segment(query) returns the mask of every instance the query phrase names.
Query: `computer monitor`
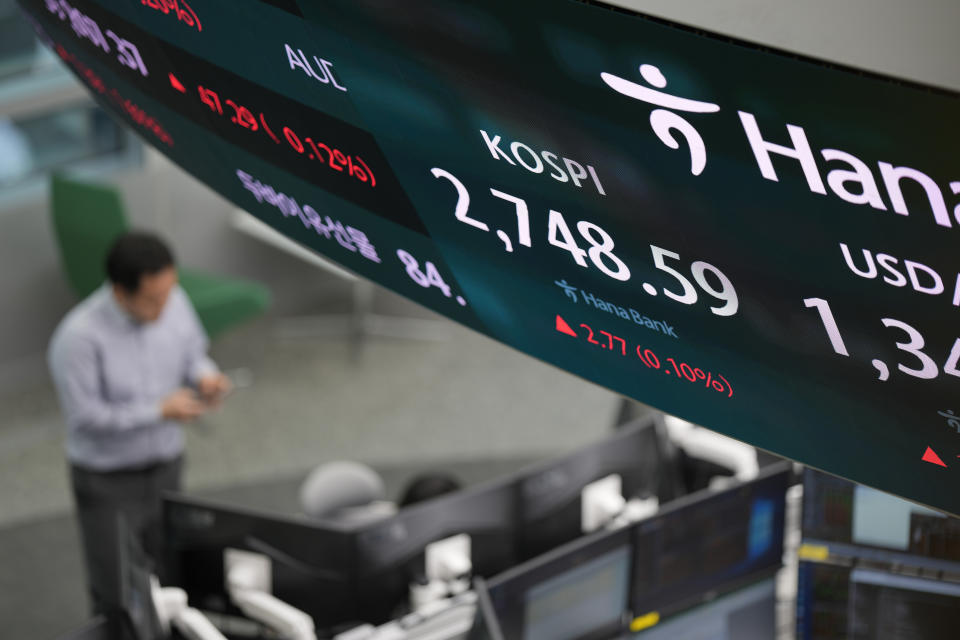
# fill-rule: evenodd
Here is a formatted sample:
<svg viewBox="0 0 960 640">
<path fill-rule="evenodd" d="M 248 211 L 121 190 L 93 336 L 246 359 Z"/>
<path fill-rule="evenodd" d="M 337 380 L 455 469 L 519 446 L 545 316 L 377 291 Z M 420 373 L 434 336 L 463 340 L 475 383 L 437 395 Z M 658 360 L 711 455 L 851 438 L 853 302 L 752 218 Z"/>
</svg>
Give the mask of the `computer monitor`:
<svg viewBox="0 0 960 640">
<path fill-rule="evenodd" d="M 684 611 L 637 633 L 633 636 L 638 640 L 771 640 L 776 637 L 776 579 L 771 577 L 749 584 L 696 607 Z"/>
<path fill-rule="evenodd" d="M 187 592 L 191 605 L 203 611 L 240 615 L 239 610 L 232 605 L 226 588 L 225 549 L 235 549 L 259 553 L 270 559 L 271 594 L 313 617 L 318 630 L 346 622 L 365 620 L 358 602 L 355 575 L 355 533 L 331 524 L 292 517 L 261 513 L 254 510 L 178 494 L 167 494 L 163 500 L 166 550 L 165 563 L 171 586 L 179 586 Z"/>
<path fill-rule="evenodd" d="M 496 618 L 506 640 L 600 640 L 615 636 L 623 629 L 628 608 L 633 554 L 632 533 L 628 527 L 617 531 L 593 534 L 582 538 L 511 570 L 489 581 L 489 592 Z"/>
<path fill-rule="evenodd" d="M 871 640 L 878 637 L 887 640 L 944 640 L 956 638 L 960 627 L 960 583 L 899 574 L 888 571 L 851 565 L 845 566 L 801 560 L 798 571 L 797 620 L 797 640 Z"/>
<path fill-rule="evenodd" d="M 517 477 L 519 536 L 518 544 L 520 557 L 525 561 L 581 536 L 583 532 L 581 520 L 581 491 L 587 484 L 614 473 L 621 477 L 624 498 L 656 496 L 661 503 L 669 502 L 683 493 L 677 462 L 671 453 L 662 413 L 637 419 L 602 441 L 580 449 L 573 453 L 525 470 Z"/>
<path fill-rule="evenodd" d="M 630 605 L 637 617 L 652 615 L 661 620 L 690 609 L 720 594 L 771 576 L 782 567 L 786 492 L 792 478 L 790 463 L 781 463 L 762 469 L 757 478 L 717 492 L 703 491 L 679 499 L 665 506 L 658 514 L 634 525 L 634 568 Z"/>
<path fill-rule="evenodd" d="M 805 543 L 826 546 L 831 555 L 864 559 L 876 562 L 903 564 L 920 568 L 949 571 L 960 574 L 960 519 L 923 507 L 886 493 L 808 468 L 803 475 L 804 493 L 803 500 L 802 535 Z"/>
</svg>

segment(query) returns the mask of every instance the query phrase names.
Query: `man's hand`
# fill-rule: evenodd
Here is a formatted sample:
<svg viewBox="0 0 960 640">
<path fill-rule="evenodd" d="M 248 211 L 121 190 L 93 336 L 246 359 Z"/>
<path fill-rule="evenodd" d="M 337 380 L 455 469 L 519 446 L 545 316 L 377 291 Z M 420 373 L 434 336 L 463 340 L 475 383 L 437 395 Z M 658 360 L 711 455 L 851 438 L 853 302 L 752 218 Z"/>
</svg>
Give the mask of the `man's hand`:
<svg viewBox="0 0 960 640">
<path fill-rule="evenodd" d="M 221 373 L 216 373 L 205 376 L 198 381 L 197 386 L 198 393 L 203 401 L 209 406 L 217 406 L 228 393 L 233 389 L 233 385 L 229 378 Z"/>
<path fill-rule="evenodd" d="M 200 400 L 192 389 L 185 388 L 181 388 L 167 396 L 163 401 L 161 407 L 162 417 L 167 420 L 188 421 L 192 420 L 204 414 L 207 410 L 207 406 Z"/>
</svg>

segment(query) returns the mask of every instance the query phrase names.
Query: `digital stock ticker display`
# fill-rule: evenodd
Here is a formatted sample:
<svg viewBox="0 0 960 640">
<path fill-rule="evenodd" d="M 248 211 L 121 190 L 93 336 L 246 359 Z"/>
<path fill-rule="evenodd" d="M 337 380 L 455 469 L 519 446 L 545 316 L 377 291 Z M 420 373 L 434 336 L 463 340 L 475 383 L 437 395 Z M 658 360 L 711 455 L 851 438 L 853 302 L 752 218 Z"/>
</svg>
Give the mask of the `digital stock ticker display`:
<svg viewBox="0 0 960 640">
<path fill-rule="evenodd" d="M 41 37 L 103 105 L 185 170 L 285 235 L 370 279 L 514 348 L 630 397 L 773 452 L 955 514 L 960 514 L 960 308 L 960 125 L 960 95 L 757 48 L 612 8 L 573 0 L 394 0 L 19 0 Z"/>
</svg>

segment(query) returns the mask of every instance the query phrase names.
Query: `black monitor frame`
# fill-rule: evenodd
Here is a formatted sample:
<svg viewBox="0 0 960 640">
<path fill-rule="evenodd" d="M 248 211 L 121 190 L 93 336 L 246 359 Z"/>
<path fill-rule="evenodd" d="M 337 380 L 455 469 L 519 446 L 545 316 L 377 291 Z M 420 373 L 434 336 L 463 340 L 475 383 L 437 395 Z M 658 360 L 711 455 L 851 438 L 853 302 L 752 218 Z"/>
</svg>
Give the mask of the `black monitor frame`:
<svg viewBox="0 0 960 640">
<path fill-rule="evenodd" d="M 166 547 L 164 562 L 168 579 L 186 590 L 192 606 L 202 610 L 238 616 L 243 614 L 230 602 L 225 583 L 224 550 L 230 548 L 261 553 L 271 559 L 274 595 L 312 616 L 320 629 L 342 622 L 357 620 L 360 612 L 355 595 L 357 590 L 352 568 L 355 562 L 353 535 L 348 529 L 334 524 L 275 514 L 182 494 L 168 493 L 163 497 L 163 518 Z"/>
<path fill-rule="evenodd" d="M 624 498 L 656 496 L 661 504 L 670 502 L 684 493 L 679 474 L 678 460 L 668 438 L 663 414 L 658 412 L 637 419 L 621 427 L 611 436 L 566 455 L 525 469 L 515 476 L 517 491 L 518 552 L 521 560 L 529 560 L 571 541 L 581 537 L 581 491 L 587 484 L 615 473 L 621 475 Z"/>
</svg>

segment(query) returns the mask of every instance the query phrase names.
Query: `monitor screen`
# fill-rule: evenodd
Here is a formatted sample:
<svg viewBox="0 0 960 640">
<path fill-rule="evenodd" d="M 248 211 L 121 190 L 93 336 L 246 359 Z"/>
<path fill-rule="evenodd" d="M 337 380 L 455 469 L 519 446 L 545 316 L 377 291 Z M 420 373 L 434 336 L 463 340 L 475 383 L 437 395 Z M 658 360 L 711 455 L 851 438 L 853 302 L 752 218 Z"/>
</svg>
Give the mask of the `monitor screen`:
<svg viewBox="0 0 960 640">
<path fill-rule="evenodd" d="M 623 547 L 609 552 L 576 568 L 542 583 L 528 592 L 525 598 L 524 640 L 550 640 L 582 637 L 597 628 L 620 621 L 627 604 L 627 597 L 630 575 L 630 547 Z"/>
<path fill-rule="evenodd" d="M 777 636 L 776 621 L 776 579 L 769 578 L 749 585 L 667 619 L 632 636 L 638 640 L 771 640 Z"/>
<path fill-rule="evenodd" d="M 655 613 L 661 619 L 695 605 L 712 595 L 776 572 L 782 565 L 786 490 L 791 478 L 790 465 L 778 464 L 763 470 L 757 479 L 716 493 L 702 492 L 678 500 L 655 516 L 635 524 L 635 554 L 631 604 L 634 613 L 639 616 Z"/>
<path fill-rule="evenodd" d="M 887 640 L 946 640 L 956 638 L 960 622 L 960 583 L 896 574 L 887 571 L 802 561 L 799 567 L 797 606 L 797 640 L 871 640 L 878 637 Z"/>
<path fill-rule="evenodd" d="M 960 372 L 960 337 L 952 317 L 960 303 L 960 280 L 955 259 L 960 200 L 955 150 L 960 146 L 959 94 L 760 47 L 596 2 L 565 0 L 355 0 L 187 1 L 19 0 L 37 32 L 101 105 L 186 171 L 284 235 L 371 280 L 513 348 L 631 398 L 774 453 L 959 514 L 956 383 Z"/>
<path fill-rule="evenodd" d="M 625 612 L 628 606 L 632 557 L 631 533 L 628 528 L 611 533 L 601 533 L 581 539 L 518 567 L 489 582 L 490 596 L 505 640 L 581 640 L 606 637 L 623 629 Z"/>
<path fill-rule="evenodd" d="M 663 504 L 677 497 L 683 492 L 677 461 L 670 453 L 662 414 L 639 419 L 622 427 L 609 438 L 521 473 L 517 480 L 519 497 L 519 544 L 522 558 L 530 559 L 582 535 L 581 514 L 581 492 L 585 485 L 614 473 L 621 477 L 624 498 L 656 496 Z"/>
<path fill-rule="evenodd" d="M 802 532 L 805 543 L 827 545 L 830 554 L 864 558 L 879 562 L 894 562 L 922 567 L 937 568 L 960 573 L 960 519 L 923 507 L 886 493 L 811 469 L 806 469 L 803 478 L 804 486 Z"/>
<path fill-rule="evenodd" d="M 240 614 L 231 604 L 226 590 L 224 553 L 226 549 L 238 549 L 260 553 L 270 558 L 272 591 L 273 595 L 312 616 L 320 629 L 348 621 L 362 620 L 363 614 L 358 605 L 354 577 L 355 550 L 353 535 L 348 530 L 299 518 L 260 513 L 253 510 L 177 494 L 169 494 L 164 497 L 164 525 L 167 550 L 165 560 L 172 585 L 185 588 L 192 606 L 202 610 Z"/>
</svg>

